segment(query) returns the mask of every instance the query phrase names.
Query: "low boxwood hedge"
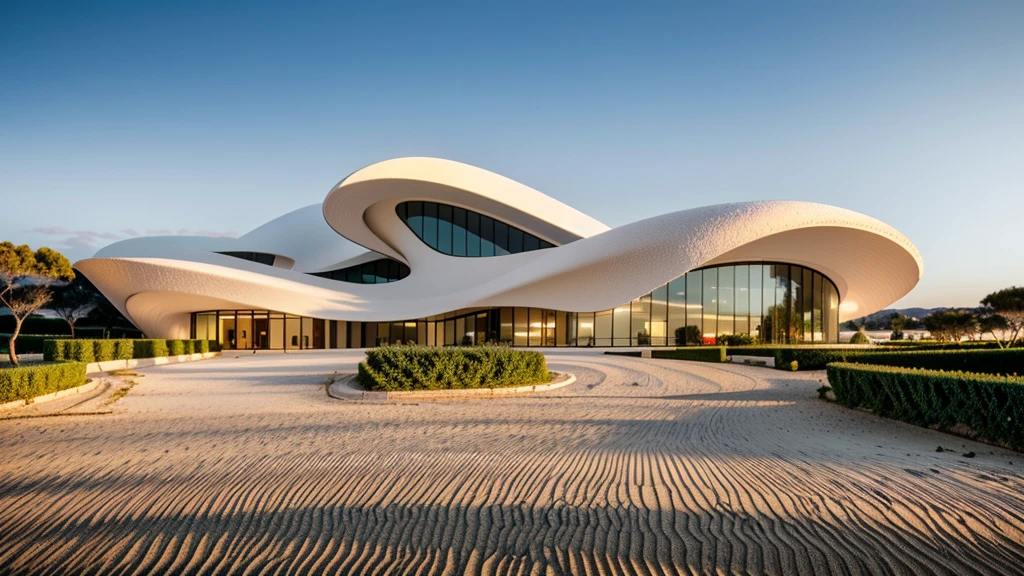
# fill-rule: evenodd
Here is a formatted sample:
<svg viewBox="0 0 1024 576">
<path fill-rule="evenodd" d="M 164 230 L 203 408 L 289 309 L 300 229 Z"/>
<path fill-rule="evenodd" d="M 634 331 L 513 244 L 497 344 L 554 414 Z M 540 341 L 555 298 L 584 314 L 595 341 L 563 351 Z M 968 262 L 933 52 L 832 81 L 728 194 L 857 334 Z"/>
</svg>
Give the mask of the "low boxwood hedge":
<svg viewBox="0 0 1024 576">
<path fill-rule="evenodd" d="M 33 335 L 20 334 L 16 341 L 16 350 L 17 354 L 36 354 L 43 353 L 44 342 L 48 340 L 66 338 L 70 336 L 54 335 Z M 0 349 L 5 350 L 9 349 L 10 334 L 0 334 Z"/>
<path fill-rule="evenodd" d="M 59 362 L 61 363 L 34 365 L 0 369 L 0 403 L 5 403 L 17 400 L 29 400 L 35 397 L 79 386 L 86 382 L 86 364 L 82 362 Z"/>
<path fill-rule="evenodd" d="M 366 389 L 380 391 L 438 390 L 501 387 L 537 384 L 549 382 L 551 377 L 547 369 L 545 357 L 541 353 L 495 346 L 437 348 L 416 346 L 386 346 L 367 350 L 366 361 L 358 365 L 358 380 Z"/>
<path fill-rule="evenodd" d="M 82 339 L 45 340 L 43 348 L 44 361 L 78 361 L 86 363 L 161 357 L 173 355 L 200 353 L 220 350 L 217 341 L 199 340 L 175 340 L 153 339 L 138 340 L 120 339 L 87 340 Z"/>
<path fill-rule="evenodd" d="M 993 350 L 989 349 L 944 350 L 897 350 L 831 349 L 796 348 L 777 350 L 775 354 L 775 366 L 782 369 L 790 369 L 795 361 L 797 370 L 823 370 L 827 364 L 834 362 L 864 363 L 936 370 L 960 371 L 989 374 L 1024 374 L 1024 349 Z"/>
<path fill-rule="evenodd" d="M 869 408 L 879 415 L 923 426 L 932 426 L 947 430 L 958 424 L 964 425 L 987 440 L 1005 444 L 1016 450 L 1024 450 L 1024 382 L 1022 378 L 960 372 L 949 372 L 864 364 L 834 363 L 827 366 L 827 376 L 837 402 L 845 406 Z"/>
<path fill-rule="evenodd" d="M 702 346 L 700 347 L 692 347 L 680 348 L 673 350 L 652 350 L 652 358 L 656 358 L 697 361 L 710 362 L 725 362 L 727 355 L 725 346 Z"/>
</svg>

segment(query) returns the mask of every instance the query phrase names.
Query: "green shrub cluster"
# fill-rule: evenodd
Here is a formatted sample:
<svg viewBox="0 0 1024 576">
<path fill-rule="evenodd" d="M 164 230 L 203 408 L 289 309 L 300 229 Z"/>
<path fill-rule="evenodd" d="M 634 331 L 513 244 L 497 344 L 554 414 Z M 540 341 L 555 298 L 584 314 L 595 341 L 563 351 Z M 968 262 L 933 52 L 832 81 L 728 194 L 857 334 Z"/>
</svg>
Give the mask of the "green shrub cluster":
<svg viewBox="0 0 1024 576">
<path fill-rule="evenodd" d="M 1006 444 L 1017 451 L 1024 448 L 1024 378 L 860 364 L 835 363 L 828 366 L 827 374 L 837 402 L 849 407 L 866 407 L 879 415 L 923 426 L 936 426 L 941 429 L 948 429 L 958 424 L 964 425 L 988 440 Z"/>
<path fill-rule="evenodd" d="M 674 350 L 652 350 L 652 358 L 657 358 L 711 362 L 725 362 L 727 357 L 726 348 L 722 346 L 701 346 L 703 347 L 681 348 Z"/>
<path fill-rule="evenodd" d="M 721 334 L 716 337 L 716 341 L 718 345 L 731 346 L 746 346 L 753 345 L 755 341 L 751 335 L 747 334 Z"/>
<path fill-rule="evenodd" d="M 851 336 L 849 343 L 859 345 L 871 344 L 870 338 L 862 331 L 858 331 Z"/>
<path fill-rule="evenodd" d="M 884 350 L 791 348 L 775 350 L 775 366 L 784 369 L 790 369 L 791 362 L 796 362 L 799 370 L 824 370 L 827 364 L 837 362 L 864 363 L 936 370 L 959 371 L 989 374 L 1024 374 L 1024 350 L 1020 349 L 992 350 L 988 349 L 966 350 L 951 349 L 929 350 Z"/>
<path fill-rule="evenodd" d="M 134 359 L 162 357 L 172 355 L 203 353 L 211 351 L 220 351 L 216 341 L 200 340 L 170 340 L 156 339 L 140 340 L 118 339 L 88 340 L 84 339 L 62 339 L 58 340 L 46 340 L 43 347 L 44 361 L 75 361 L 87 363 Z"/>
<path fill-rule="evenodd" d="M 52 364 L 34 365 L 0 369 L 0 403 L 5 403 L 17 400 L 28 400 L 38 396 L 79 386 L 86 382 L 86 364 L 81 362 L 63 362 Z"/>
<path fill-rule="evenodd" d="M 361 384 L 369 390 L 384 391 L 432 390 L 502 387 L 546 383 L 551 379 L 544 356 L 538 352 L 519 350 L 496 346 L 454 347 L 387 346 L 368 350 L 366 361 L 359 364 L 358 377 Z"/>
<path fill-rule="evenodd" d="M 36 354 L 43 353 L 44 341 L 53 339 L 68 338 L 68 336 L 56 335 L 27 335 L 23 334 L 18 336 L 16 343 L 16 352 L 19 354 Z M 10 334 L 0 334 L 0 350 L 5 350 L 9 349 Z"/>
</svg>

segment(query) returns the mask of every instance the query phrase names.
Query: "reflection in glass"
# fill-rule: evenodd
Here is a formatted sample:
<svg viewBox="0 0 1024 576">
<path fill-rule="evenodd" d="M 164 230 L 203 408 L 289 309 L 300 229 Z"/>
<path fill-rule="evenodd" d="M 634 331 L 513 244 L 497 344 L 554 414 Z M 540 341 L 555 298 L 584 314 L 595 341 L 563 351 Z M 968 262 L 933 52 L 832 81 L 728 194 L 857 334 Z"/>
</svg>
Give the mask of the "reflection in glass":
<svg viewBox="0 0 1024 576">
<path fill-rule="evenodd" d="M 737 265 L 735 269 L 734 296 L 735 334 L 750 334 L 749 314 L 750 306 L 750 300 L 749 277 L 750 267 L 746 265 Z"/>
<path fill-rule="evenodd" d="M 528 346 L 529 322 L 528 308 L 516 307 L 514 310 L 514 332 L 513 345 L 518 346 Z"/>
<path fill-rule="evenodd" d="M 409 228 L 412 232 L 429 246 L 443 254 L 462 257 L 495 256 L 550 248 L 555 247 L 551 243 L 525 231 L 468 209 L 435 202 L 408 201 L 396 205 L 396 214 Z"/>
<path fill-rule="evenodd" d="M 734 334 L 735 326 L 734 314 L 735 310 L 734 294 L 735 268 L 731 266 L 723 266 L 718 269 L 718 294 L 717 298 L 718 302 L 718 323 L 716 334 Z"/>
<path fill-rule="evenodd" d="M 610 346 L 612 343 L 612 310 L 607 310 L 595 313 L 595 346 Z"/>
<path fill-rule="evenodd" d="M 595 334 L 594 313 L 580 313 L 577 317 L 578 322 L 577 335 L 576 346 L 595 346 L 594 338 Z"/>
<path fill-rule="evenodd" d="M 762 265 L 751 265 L 749 268 L 749 277 L 750 303 L 749 308 L 751 329 L 750 334 L 756 340 L 760 340 L 761 317 L 762 305 L 762 290 L 761 286 L 762 276 Z"/>
<path fill-rule="evenodd" d="M 667 302 L 669 285 L 665 284 L 653 290 L 651 297 L 651 322 L 650 327 L 651 345 L 656 346 L 664 346 L 669 344 L 667 340 L 668 312 L 668 307 Z"/>
<path fill-rule="evenodd" d="M 438 204 L 431 202 L 423 202 L 423 232 L 422 239 L 427 245 L 436 250 L 438 249 L 437 237 L 438 229 L 437 216 L 438 218 Z"/>
<path fill-rule="evenodd" d="M 684 275 L 673 280 L 668 283 L 668 327 L 666 336 L 669 340 L 668 344 L 680 346 L 685 344 L 685 338 L 677 338 L 677 334 L 683 334 L 679 331 L 685 328 L 686 320 L 686 276 Z"/>
</svg>

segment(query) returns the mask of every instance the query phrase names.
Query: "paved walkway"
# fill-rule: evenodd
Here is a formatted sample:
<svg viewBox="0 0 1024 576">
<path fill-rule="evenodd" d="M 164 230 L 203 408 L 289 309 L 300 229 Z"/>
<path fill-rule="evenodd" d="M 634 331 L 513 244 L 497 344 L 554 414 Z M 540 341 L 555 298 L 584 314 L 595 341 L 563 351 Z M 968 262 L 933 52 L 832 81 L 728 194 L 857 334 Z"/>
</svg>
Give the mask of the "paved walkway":
<svg viewBox="0 0 1024 576">
<path fill-rule="evenodd" d="M 0 572 L 103 573 L 615 573 L 1015 573 L 1024 565 L 1024 456 L 817 401 L 820 373 L 788 373 L 761 368 L 596 355 L 588 350 L 548 353 L 551 369 L 577 374 L 577 383 L 554 392 L 506 399 L 376 405 L 349 403 L 329 398 L 323 385 L 328 372 L 353 370 L 362 355 L 354 350 L 289 354 L 227 354 L 220 359 L 141 370 L 146 376 L 104 416 L 67 416 L 0 421 Z"/>
</svg>

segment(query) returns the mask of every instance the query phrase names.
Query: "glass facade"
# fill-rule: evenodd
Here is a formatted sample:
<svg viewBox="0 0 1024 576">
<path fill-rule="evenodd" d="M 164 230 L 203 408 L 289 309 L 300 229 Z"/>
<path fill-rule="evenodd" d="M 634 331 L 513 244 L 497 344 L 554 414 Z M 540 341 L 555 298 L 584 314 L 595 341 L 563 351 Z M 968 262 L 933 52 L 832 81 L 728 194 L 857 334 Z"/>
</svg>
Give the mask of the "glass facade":
<svg viewBox="0 0 1024 576">
<path fill-rule="evenodd" d="M 423 201 L 407 201 L 396 205 L 396 213 L 415 235 L 433 249 L 446 255 L 462 257 L 491 257 L 550 248 L 554 245 L 527 232 L 485 215 L 462 208 L 440 203 Z"/>
<path fill-rule="evenodd" d="M 267 265 L 273 266 L 276 258 L 276 256 L 272 254 L 253 252 L 218 252 L 220 254 L 240 259 Z"/>
<path fill-rule="evenodd" d="M 434 346 L 464 344 L 502 343 L 514 346 L 685 346 L 687 332 L 696 333 L 703 343 L 712 344 L 720 334 L 748 334 L 761 343 L 837 343 L 839 334 L 838 318 L 839 292 L 827 277 L 811 269 L 797 265 L 758 262 L 695 269 L 615 309 L 581 313 L 522 307 L 511 307 L 464 310 L 431 317 L 395 322 L 358 322 L 328 321 L 265 311 L 240 310 L 201 312 L 192 314 L 192 337 L 219 341 L 224 349 L 288 349 L 360 348 L 384 344 L 413 343 Z"/>
<path fill-rule="evenodd" d="M 409 267 L 403 263 L 387 258 L 376 260 L 340 269 L 309 274 L 315 276 L 343 282 L 366 284 L 378 284 L 394 282 L 406 278 L 410 273 Z"/>
</svg>

